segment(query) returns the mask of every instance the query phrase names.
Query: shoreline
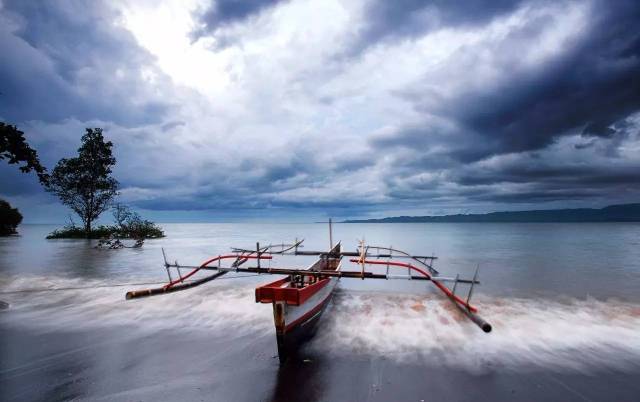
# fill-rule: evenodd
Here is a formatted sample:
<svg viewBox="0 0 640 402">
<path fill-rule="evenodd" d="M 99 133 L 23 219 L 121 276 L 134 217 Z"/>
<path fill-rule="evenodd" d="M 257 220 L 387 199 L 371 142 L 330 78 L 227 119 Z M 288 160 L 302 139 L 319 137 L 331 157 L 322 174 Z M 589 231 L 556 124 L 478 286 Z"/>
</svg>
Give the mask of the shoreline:
<svg viewBox="0 0 640 402">
<path fill-rule="evenodd" d="M 154 401 L 172 400 L 257 401 L 412 401 L 429 400 L 474 401 L 478 399 L 497 401 L 529 400 L 566 401 L 635 401 L 640 393 L 640 371 L 605 370 L 586 373 L 533 369 L 529 370 L 493 369 L 478 373 L 444 367 L 436 364 L 420 365 L 399 362 L 383 357 L 369 357 L 360 355 L 324 356 L 308 347 L 280 368 L 276 354 L 275 336 L 271 333 L 234 337 L 232 333 L 222 335 L 169 331 L 141 336 L 125 327 L 100 330 L 39 332 L 4 325 L 0 331 L 2 366 L 0 370 L 0 398 L 4 401 L 61 401 L 65 400 Z"/>
</svg>

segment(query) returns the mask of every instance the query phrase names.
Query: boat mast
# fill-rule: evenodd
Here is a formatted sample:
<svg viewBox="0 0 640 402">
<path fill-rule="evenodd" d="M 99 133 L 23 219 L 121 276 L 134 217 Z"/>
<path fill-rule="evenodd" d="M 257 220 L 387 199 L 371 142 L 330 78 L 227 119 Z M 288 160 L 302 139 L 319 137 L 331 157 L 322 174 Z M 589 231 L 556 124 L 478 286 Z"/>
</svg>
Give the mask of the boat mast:
<svg viewBox="0 0 640 402">
<path fill-rule="evenodd" d="M 330 248 L 328 249 L 332 250 L 333 249 L 333 245 L 332 228 L 332 218 L 329 218 L 329 234 Z"/>
</svg>

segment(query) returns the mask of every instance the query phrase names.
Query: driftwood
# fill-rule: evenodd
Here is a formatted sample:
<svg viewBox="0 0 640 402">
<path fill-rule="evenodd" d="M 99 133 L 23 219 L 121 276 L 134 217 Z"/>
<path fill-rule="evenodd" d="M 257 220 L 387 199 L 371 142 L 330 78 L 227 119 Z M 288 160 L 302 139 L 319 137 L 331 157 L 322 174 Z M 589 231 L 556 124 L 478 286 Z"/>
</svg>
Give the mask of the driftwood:
<svg viewBox="0 0 640 402">
<path fill-rule="evenodd" d="M 119 237 L 112 235 L 107 238 L 100 239 L 97 245 L 96 244 L 96 248 L 101 249 L 111 249 L 134 248 L 141 248 L 144 243 L 144 238 L 135 239 L 135 243 L 132 245 L 126 245 Z"/>
</svg>

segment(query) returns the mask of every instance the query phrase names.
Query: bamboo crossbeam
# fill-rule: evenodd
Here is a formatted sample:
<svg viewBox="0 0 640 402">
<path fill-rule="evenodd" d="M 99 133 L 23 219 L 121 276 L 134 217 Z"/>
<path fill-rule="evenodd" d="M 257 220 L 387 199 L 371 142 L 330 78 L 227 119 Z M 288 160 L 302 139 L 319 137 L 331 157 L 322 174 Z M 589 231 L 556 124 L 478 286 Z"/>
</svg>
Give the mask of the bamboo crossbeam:
<svg viewBox="0 0 640 402">
<path fill-rule="evenodd" d="M 181 268 L 199 268 L 200 270 L 261 274 L 288 275 L 302 275 L 318 277 L 358 278 L 362 278 L 363 273 L 359 271 L 338 271 L 332 270 L 322 271 L 310 271 L 306 269 L 287 268 L 279 267 L 242 267 L 192 266 L 180 265 Z M 404 275 L 380 274 L 369 271 L 364 271 L 364 279 L 383 279 L 388 280 L 392 279 L 425 280 L 430 281 L 432 278 L 419 275 Z M 480 281 L 476 281 L 465 279 L 458 279 L 458 283 L 469 284 L 473 283 L 480 284 Z M 454 278 L 445 278 L 435 277 L 434 279 L 442 281 L 454 281 Z M 169 265 L 169 267 L 175 267 L 175 265 Z"/>
<path fill-rule="evenodd" d="M 345 257 L 359 257 L 360 253 L 355 251 L 351 252 L 345 251 L 333 254 L 326 251 L 310 251 L 297 250 L 299 251 L 287 252 L 265 252 L 261 254 L 272 254 L 292 256 L 313 256 L 336 257 L 344 256 Z M 435 260 L 439 258 L 436 256 L 402 255 L 394 254 L 381 254 L 383 253 L 374 254 L 368 253 L 366 257 L 369 258 L 403 258 L 420 259 Z M 255 252 L 255 250 L 244 249 L 240 248 L 233 248 L 233 252 Z"/>
</svg>

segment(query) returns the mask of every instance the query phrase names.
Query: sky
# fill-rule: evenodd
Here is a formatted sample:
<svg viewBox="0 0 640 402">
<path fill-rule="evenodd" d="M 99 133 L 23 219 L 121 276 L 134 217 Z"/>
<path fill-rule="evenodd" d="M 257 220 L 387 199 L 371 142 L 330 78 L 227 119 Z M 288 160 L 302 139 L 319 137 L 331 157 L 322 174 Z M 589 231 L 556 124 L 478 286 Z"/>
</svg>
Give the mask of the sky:
<svg viewBox="0 0 640 402">
<path fill-rule="evenodd" d="M 161 221 L 310 221 L 332 217 L 336 219 L 598 206 L 640 201 L 640 2 L 622 0 L 612 1 L 478 0 L 465 2 L 404 0 L 280 0 L 46 1 L 0 0 L 0 120 L 18 126 L 50 170 L 60 158 L 74 156 L 86 127 L 102 127 L 118 161 L 113 174 L 120 183 L 119 201 L 133 206 L 145 216 Z M 44 192 L 34 177 L 4 163 L 0 165 L 0 196 L 21 209 L 27 223 L 65 222 L 69 213 L 53 196 Z"/>
</svg>

